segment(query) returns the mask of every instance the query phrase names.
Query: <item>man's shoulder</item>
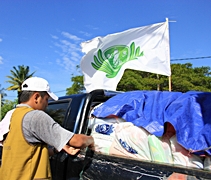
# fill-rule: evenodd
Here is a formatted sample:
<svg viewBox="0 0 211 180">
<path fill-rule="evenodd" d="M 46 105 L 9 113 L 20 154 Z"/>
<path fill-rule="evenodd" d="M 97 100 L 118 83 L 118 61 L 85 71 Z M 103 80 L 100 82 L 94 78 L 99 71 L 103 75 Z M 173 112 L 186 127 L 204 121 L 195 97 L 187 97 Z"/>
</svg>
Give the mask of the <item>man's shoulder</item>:
<svg viewBox="0 0 211 180">
<path fill-rule="evenodd" d="M 42 110 L 36 110 L 34 109 L 28 112 L 27 113 L 28 116 L 35 116 L 33 115 L 40 116 L 48 116 L 47 113 Z"/>
<path fill-rule="evenodd" d="M 49 124 L 50 121 L 51 123 L 51 118 L 49 118 L 49 117 L 44 111 L 40 110 L 32 110 L 28 112 L 27 112 L 24 117 L 23 120 L 23 127 L 32 127 L 30 128 L 36 127 L 34 128 L 41 126 L 45 126 L 45 124 Z"/>
</svg>

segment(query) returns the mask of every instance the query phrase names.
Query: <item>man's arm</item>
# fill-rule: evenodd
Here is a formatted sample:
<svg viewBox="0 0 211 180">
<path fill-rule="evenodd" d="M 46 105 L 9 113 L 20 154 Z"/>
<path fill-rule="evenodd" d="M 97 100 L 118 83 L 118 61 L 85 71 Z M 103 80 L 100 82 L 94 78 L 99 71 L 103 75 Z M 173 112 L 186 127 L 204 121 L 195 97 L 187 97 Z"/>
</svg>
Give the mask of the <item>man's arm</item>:
<svg viewBox="0 0 211 180">
<path fill-rule="evenodd" d="M 72 148 L 77 149 L 82 149 L 86 147 L 88 147 L 92 148 L 94 145 L 94 141 L 93 137 L 84 135 L 85 134 L 75 134 L 67 130 L 62 127 L 57 123 L 48 115 L 45 112 L 36 110 L 35 111 L 31 111 L 26 114 L 23 120 L 23 131 L 25 137 L 29 143 L 34 143 L 38 142 L 39 143 L 44 141 L 47 144 L 56 148 L 57 151 L 61 151 L 63 148 L 68 154 L 72 152 Z M 30 131 L 24 131 L 26 129 L 30 129 Z M 39 121 L 36 120 L 39 119 Z"/>
<path fill-rule="evenodd" d="M 94 147 L 94 140 L 92 136 L 88 136 L 83 134 L 74 134 L 72 138 L 69 140 L 68 145 L 73 147 L 82 149 L 87 147 L 92 148 Z"/>
<path fill-rule="evenodd" d="M 88 136 L 81 134 L 74 134 L 72 138 L 69 141 L 67 146 L 66 144 L 63 148 L 67 153 L 71 155 L 75 155 L 77 153 L 82 149 L 86 148 L 87 147 L 92 148 L 90 149 L 94 150 L 94 140 L 92 136 Z"/>
</svg>

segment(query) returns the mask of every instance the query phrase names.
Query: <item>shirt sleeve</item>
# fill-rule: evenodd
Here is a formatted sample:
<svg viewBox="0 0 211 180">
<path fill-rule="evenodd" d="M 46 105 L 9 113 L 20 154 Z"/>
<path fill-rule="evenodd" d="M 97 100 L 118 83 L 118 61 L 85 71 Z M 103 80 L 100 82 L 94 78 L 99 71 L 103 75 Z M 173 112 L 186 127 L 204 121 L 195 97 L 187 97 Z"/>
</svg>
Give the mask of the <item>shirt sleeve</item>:
<svg viewBox="0 0 211 180">
<path fill-rule="evenodd" d="M 33 144 L 36 143 L 45 143 L 56 148 L 59 151 L 61 151 L 63 147 L 67 144 L 69 140 L 73 137 L 74 133 L 71 132 L 63 128 L 56 122 L 47 114 L 43 111 L 39 110 L 34 110 L 29 112 L 24 116 L 23 121 L 23 132 L 24 136 L 28 142 Z"/>
</svg>

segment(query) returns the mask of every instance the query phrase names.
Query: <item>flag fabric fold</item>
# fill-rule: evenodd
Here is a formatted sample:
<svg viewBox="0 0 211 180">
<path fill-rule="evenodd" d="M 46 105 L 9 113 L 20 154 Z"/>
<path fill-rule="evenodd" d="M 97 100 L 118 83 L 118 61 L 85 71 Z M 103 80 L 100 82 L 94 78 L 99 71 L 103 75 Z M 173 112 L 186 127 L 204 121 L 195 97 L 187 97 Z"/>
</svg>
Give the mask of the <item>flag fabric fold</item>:
<svg viewBox="0 0 211 180">
<path fill-rule="evenodd" d="M 81 43 L 82 50 L 85 54 L 82 59 L 80 65 L 82 72 L 84 76 L 84 85 L 87 92 L 97 89 L 116 90 L 117 85 L 124 73 L 124 69 L 130 69 L 149 72 L 168 76 L 171 76 L 170 63 L 169 32 L 168 25 L 168 20 L 167 22 L 154 24 L 147 26 L 140 27 L 131 29 L 121 32 L 113 34 L 110 34 L 104 37 L 97 37 L 89 41 Z"/>
</svg>

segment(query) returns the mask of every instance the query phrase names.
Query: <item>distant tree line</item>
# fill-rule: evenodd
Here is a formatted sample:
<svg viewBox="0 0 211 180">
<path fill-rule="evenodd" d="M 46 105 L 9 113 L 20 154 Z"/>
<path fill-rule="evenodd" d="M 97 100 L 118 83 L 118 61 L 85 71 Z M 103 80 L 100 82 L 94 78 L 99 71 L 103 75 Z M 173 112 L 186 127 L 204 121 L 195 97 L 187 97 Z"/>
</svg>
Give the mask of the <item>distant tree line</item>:
<svg viewBox="0 0 211 180">
<path fill-rule="evenodd" d="M 171 64 L 171 73 L 172 71 L 171 80 L 171 91 L 184 92 L 193 90 L 198 91 L 211 92 L 211 76 L 210 67 L 206 66 L 198 67 L 193 67 L 191 63 L 184 64 Z M 127 69 L 124 74 L 117 86 L 117 91 L 121 91 L 144 90 L 152 90 L 169 91 L 169 77 L 152 73 L 146 72 Z M 10 70 L 11 74 L 7 76 L 8 80 L 7 82 L 11 85 L 6 90 L 13 90 L 17 91 L 17 99 L 19 93 L 21 89 L 21 85 L 25 79 L 33 76 L 35 72 L 31 73 L 29 66 L 23 66 L 14 67 Z M 83 81 L 83 76 L 73 76 L 72 74 L 71 81 L 73 82 L 71 87 L 66 88 L 66 95 L 76 94 L 85 92 Z M 3 118 L 7 111 L 11 110 L 18 103 L 16 98 L 14 101 L 5 100 L 6 95 L 4 87 L 2 89 L 0 84 L 1 104 L 2 105 L 1 112 L 1 117 Z"/>
<path fill-rule="evenodd" d="M 171 91 L 186 92 L 191 90 L 200 91 L 211 92 L 211 76 L 210 67 L 193 67 L 191 63 L 187 63 L 185 64 L 171 64 L 171 71 L 172 73 L 170 81 L 171 83 Z M 117 86 L 117 90 L 120 91 L 145 90 L 152 90 L 169 91 L 169 77 L 152 73 L 146 72 L 127 69 L 124 73 L 123 76 Z M 66 94 L 68 95 L 78 93 L 83 93 L 85 90 L 83 82 L 83 76 L 72 76 L 71 81 L 73 82 L 72 86 L 66 89 Z"/>
</svg>

